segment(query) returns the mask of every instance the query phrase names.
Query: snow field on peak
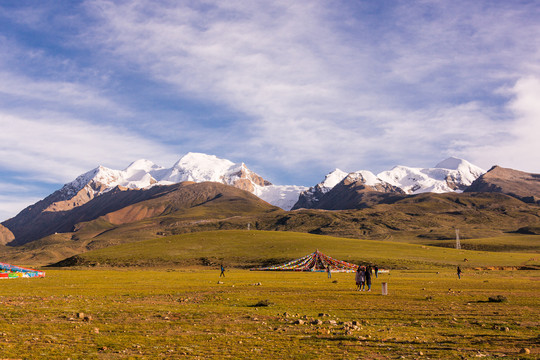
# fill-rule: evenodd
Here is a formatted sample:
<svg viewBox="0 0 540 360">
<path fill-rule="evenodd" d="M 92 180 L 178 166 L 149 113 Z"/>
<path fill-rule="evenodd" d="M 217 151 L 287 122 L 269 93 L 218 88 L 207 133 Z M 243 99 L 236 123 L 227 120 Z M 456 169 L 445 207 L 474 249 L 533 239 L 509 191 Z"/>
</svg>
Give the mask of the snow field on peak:
<svg viewBox="0 0 540 360">
<path fill-rule="evenodd" d="M 371 172 L 366 170 L 361 170 L 348 174 L 348 176 L 347 176 L 350 180 L 355 181 L 361 180 L 365 185 L 370 186 L 375 186 L 383 183 L 383 181 Z"/>
<path fill-rule="evenodd" d="M 240 170 L 241 165 L 236 164 L 226 159 L 220 159 L 215 156 L 197 153 L 189 153 L 183 157 L 172 167 L 167 175 L 158 181 L 168 181 L 174 183 L 185 181 L 193 181 L 197 182 L 208 181 L 221 182 L 225 176 L 236 171 Z"/>
<path fill-rule="evenodd" d="M 484 170 L 471 164 L 464 160 L 451 157 L 441 162 L 434 168 L 417 168 L 402 166 L 397 166 L 390 170 L 379 173 L 377 177 L 391 185 L 399 187 L 407 193 L 412 194 L 431 192 L 439 193 L 461 191 L 449 186 L 449 182 L 462 187 L 468 186 L 481 175 L 486 172 Z"/>
<path fill-rule="evenodd" d="M 339 169 L 335 169 L 335 170 L 326 175 L 324 180 L 320 183 L 318 184 L 320 188 L 323 192 L 327 192 L 328 191 L 334 187 L 345 178 L 348 174 L 348 173 L 343 171 Z"/>
</svg>

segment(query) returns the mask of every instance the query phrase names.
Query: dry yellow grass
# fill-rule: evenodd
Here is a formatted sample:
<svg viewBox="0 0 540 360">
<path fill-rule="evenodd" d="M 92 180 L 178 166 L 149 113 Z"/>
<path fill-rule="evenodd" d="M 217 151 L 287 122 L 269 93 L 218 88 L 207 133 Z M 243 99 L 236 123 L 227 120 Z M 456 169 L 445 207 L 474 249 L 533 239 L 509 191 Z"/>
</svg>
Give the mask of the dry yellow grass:
<svg viewBox="0 0 540 360">
<path fill-rule="evenodd" d="M 219 278 L 218 268 L 211 270 L 172 270 L 166 271 L 125 269 L 93 270 L 49 270 L 45 279 L 6 280 L 2 283 L 0 353 L 4 358 L 43 359 L 204 359 L 208 358 L 279 359 L 413 359 L 422 358 L 453 359 L 474 358 L 478 356 L 533 359 L 539 356 L 538 341 L 540 281 L 535 271 L 466 271 L 460 281 L 452 270 L 424 271 L 392 271 L 375 279 L 371 293 L 354 291 L 353 274 L 338 273 L 328 279 L 324 273 L 254 272 L 243 270 L 226 270 L 226 278 Z M 487 298 L 497 295 L 506 296 L 507 302 L 491 303 Z M 382 281 L 389 284 L 389 296 L 380 295 Z M 529 348 L 531 355 L 519 355 L 522 348 Z"/>
</svg>

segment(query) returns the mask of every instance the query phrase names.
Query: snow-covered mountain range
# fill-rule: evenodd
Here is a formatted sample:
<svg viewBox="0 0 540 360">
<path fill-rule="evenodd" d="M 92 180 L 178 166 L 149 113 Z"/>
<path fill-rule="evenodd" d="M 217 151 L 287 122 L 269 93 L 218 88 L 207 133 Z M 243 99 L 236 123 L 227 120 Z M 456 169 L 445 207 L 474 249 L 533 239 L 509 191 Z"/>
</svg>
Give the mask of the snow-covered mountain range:
<svg viewBox="0 0 540 360">
<path fill-rule="evenodd" d="M 363 170 L 349 173 L 336 169 L 327 175 L 323 181 L 300 194 L 298 201 L 292 209 L 316 207 L 321 198 L 342 182 L 350 183 L 354 182 L 363 184 L 373 190 L 387 192 L 392 186 L 400 189 L 406 194 L 415 194 L 427 192 L 441 193 L 448 192 L 461 192 L 486 171 L 462 159 L 451 157 L 437 164 L 434 168 L 418 168 L 403 166 L 397 166 L 390 170 L 382 172 L 376 175 L 369 171 Z"/>
<path fill-rule="evenodd" d="M 189 153 L 184 156 L 170 168 L 165 168 L 143 159 L 135 161 L 123 170 L 115 170 L 100 166 L 78 177 L 74 181 L 67 184 L 60 190 L 57 205 L 61 203 L 63 208 L 66 209 L 66 201 L 75 206 L 111 190 L 117 186 L 130 189 L 143 189 L 158 185 L 169 185 L 186 181 L 198 182 L 211 181 L 231 185 L 254 194 L 271 204 L 287 210 L 291 209 L 298 199 L 298 194 L 308 187 L 291 185 L 274 185 L 264 179 L 247 168 L 244 163 L 234 163 L 228 160 L 219 158 L 215 156 L 198 153 Z M 74 202 L 75 198 L 81 200 Z"/>
<path fill-rule="evenodd" d="M 247 168 L 244 163 L 236 163 L 210 155 L 198 153 L 188 153 L 170 168 L 165 168 L 143 159 L 135 161 L 123 170 L 115 170 L 100 166 L 79 176 L 73 181 L 65 185 L 51 197 L 51 201 L 44 205 L 44 211 L 53 211 L 68 210 L 83 204 L 104 193 L 117 187 L 129 189 L 144 189 L 159 185 L 167 185 L 187 181 L 197 182 L 212 181 L 234 186 L 252 193 L 271 204 L 286 210 L 294 208 L 307 208 L 314 207 L 321 197 L 330 191 L 342 181 L 363 183 L 376 191 L 388 191 L 379 189 L 400 188 L 405 194 L 414 194 L 424 192 L 445 192 L 462 191 L 485 171 L 462 159 L 450 158 L 438 164 L 433 168 L 426 169 L 401 166 L 396 166 L 391 170 L 382 172 L 376 175 L 366 170 L 349 173 L 337 169 L 329 173 L 322 182 L 312 187 L 292 185 L 274 185 Z"/>
</svg>

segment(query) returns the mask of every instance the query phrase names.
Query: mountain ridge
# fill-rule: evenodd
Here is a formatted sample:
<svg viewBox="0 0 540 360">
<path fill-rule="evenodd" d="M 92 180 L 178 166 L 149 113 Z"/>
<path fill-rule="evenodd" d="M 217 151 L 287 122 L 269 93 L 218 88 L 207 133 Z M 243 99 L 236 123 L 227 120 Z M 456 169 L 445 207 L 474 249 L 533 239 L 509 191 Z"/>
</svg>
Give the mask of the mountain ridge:
<svg viewBox="0 0 540 360">
<path fill-rule="evenodd" d="M 102 221 L 110 227 L 166 215 L 172 206 L 166 200 L 168 191 L 174 191 L 196 184 L 205 184 L 206 188 L 218 185 L 231 187 L 246 193 L 237 193 L 236 198 L 251 198 L 267 205 L 288 209 L 309 208 L 327 210 L 363 209 L 381 204 L 389 205 L 411 196 L 426 193 L 459 193 L 463 191 L 475 191 L 473 184 L 480 184 L 487 179 L 491 181 L 490 185 L 476 190 L 482 192 L 499 192 L 537 204 L 540 197 L 540 186 L 531 191 L 526 188 L 529 183 L 539 185 L 540 175 L 525 173 L 508 169 L 504 170 L 494 167 L 488 173 L 480 174 L 483 170 L 461 159 L 451 157 L 439 163 L 436 168 L 414 168 L 399 166 L 376 175 L 369 171 L 363 170 L 349 173 L 336 169 L 327 175 L 322 182 L 310 188 L 287 185 L 273 185 L 246 167 L 244 163 L 236 163 L 210 155 L 189 152 L 170 168 L 165 168 L 143 159 L 135 161 L 123 170 L 115 170 L 100 166 L 83 174 L 42 200 L 26 208 L 15 217 L 3 222 L 0 231 L 0 243 L 16 246 L 57 233 L 66 233 L 80 230 L 84 223 Z M 152 198 L 158 199 L 159 205 L 150 207 L 141 205 Z M 510 191 L 512 182 L 520 180 L 519 191 Z M 281 206 L 265 199 L 269 198 L 281 200 Z M 492 185 L 505 180 L 504 187 Z M 196 218 L 204 219 L 205 213 L 200 213 Z M 226 194 L 233 190 L 221 190 Z M 304 200 L 305 206 L 297 206 Z M 245 211 L 238 207 L 239 214 Z"/>
<path fill-rule="evenodd" d="M 532 203 L 540 205 L 540 174 L 534 174 L 501 167 L 496 165 L 487 172 L 475 180 L 465 191 L 468 192 L 494 192 L 507 194 L 527 203 Z"/>
<path fill-rule="evenodd" d="M 308 208 L 334 209 L 341 208 L 351 208 L 350 200 L 346 205 L 341 206 L 335 202 L 339 196 L 331 193 L 338 191 L 342 193 L 347 190 L 353 191 L 350 183 L 355 182 L 355 193 L 379 191 L 386 193 L 394 192 L 395 195 L 416 194 L 427 192 L 439 193 L 452 192 L 461 192 L 486 171 L 464 160 L 454 157 L 450 157 L 437 164 L 434 168 L 416 168 L 399 165 L 390 170 L 381 172 L 376 175 L 367 170 L 363 170 L 350 173 L 345 173 L 338 169 L 328 174 L 322 182 L 301 193 L 298 201 L 291 209 Z M 335 185 L 330 188 L 326 183 L 328 176 L 335 180 Z M 370 205 L 372 201 L 364 201 L 354 208 Z M 325 198 L 334 198 L 334 201 L 321 201 Z M 367 187 L 361 190 L 361 185 Z M 347 184 L 341 184 L 344 180 Z"/>
<path fill-rule="evenodd" d="M 229 204 L 241 204 L 236 207 L 238 214 L 259 210 L 272 211 L 280 209 L 265 202 L 256 196 L 250 193 L 232 186 L 213 182 L 196 183 L 192 182 L 183 182 L 175 184 L 154 186 L 146 189 L 128 189 L 118 186 L 82 205 L 66 211 L 43 211 L 30 219 L 27 217 L 13 218 L 3 223 L 5 227 L 11 231 L 15 237 L 9 244 L 14 246 L 21 245 L 57 233 L 66 233 L 81 229 L 81 224 L 99 219 L 103 220 L 114 226 L 141 220 L 146 218 L 166 215 L 173 212 L 204 205 L 218 199 L 229 199 Z"/>
</svg>

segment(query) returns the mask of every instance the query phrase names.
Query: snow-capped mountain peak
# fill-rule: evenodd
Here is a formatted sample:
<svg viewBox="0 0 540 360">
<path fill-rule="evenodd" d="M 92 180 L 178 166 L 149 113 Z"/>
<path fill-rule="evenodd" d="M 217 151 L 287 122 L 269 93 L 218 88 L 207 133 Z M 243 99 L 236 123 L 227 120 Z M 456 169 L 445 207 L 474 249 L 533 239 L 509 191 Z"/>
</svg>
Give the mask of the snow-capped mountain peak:
<svg viewBox="0 0 540 360">
<path fill-rule="evenodd" d="M 407 193 L 412 194 L 427 192 L 443 193 L 446 192 L 461 191 L 471 184 L 477 178 L 486 171 L 462 159 L 451 157 L 436 165 L 434 168 L 418 168 L 403 166 L 396 166 L 391 170 L 382 172 L 377 175 L 380 179 L 392 185 L 399 187 Z"/>
<path fill-rule="evenodd" d="M 337 168 L 336 169 L 326 175 L 324 180 L 320 183 L 317 185 L 319 185 L 321 189 L 324 189 L 328 190 L 332 188 L 344 179 L 344 178 L 349 174 Z"/>
<path fill-rule="evenodd" d="M 289 210 L 298 198 L 298 194 L 307 188 L 302 186 L 292 186 L 273 185 L 252 171 L 243 163 L 236 163 L 211 155 L 190 152 L 182 157 L 170 168 L 164 168 L 148 160 L 142 159 L 135 161 L 123 170 L 115 170 L 100 166 L 79 176 L 73 181 L 67 184 L 58 192 L 60 197 L 54 201 L 65 201 L 72 202 L 74 206 L 78 206 L 87 201 L 118 186 L 131 189 L 142 189 L 157 185 L 167 185 L 187 181 L 200 182 L 209 181 L 218 182 L 234 186 L 253 193 L 271 204 Z"/>
<path fill-rule="evenodd" d="M 372 186 L 372 187 L 382 183 L 381 179 L 380 179 L 375 175 L 371 172 L 366 170 L 359 170 L 361 171 L 354 172 L 347 175 L 346 179 L 351 182 L 360 182 L 364 183 L 364 185 L 368 186 Z"/>
<path fill-rule="evenodd" d="M 347 173 L 337 169 L 327 175 L 323 181 L 300 194 L 298 202 L 294 205 L 293 209 L 316 207 L 322 197 L 342 181 L 346 184 L 359 183 L 373 188 L 377 191 L 402 191 L 407 194 L 414 194 L 426 192 L 442 193 L 447 192 L 462 191 L 486 171 L 462 159 L 450 157 L 433 168 L 418 168 L 403 166 L 395 166 L 390 170 L 382 172 L 376 175 L 369 171 L 363 170 Z"/>
<path fill-rule="evenodd" d="M 204 181 L 209 181 L 222 182 L 224 176 L 230 172 L 232 168 L 240 166 L 228 160 L 219 158 L 213 155 L 208 155 L 200 153 L 192 153 L 190 152 L 181 158 L 171 169 L 170 174 L 161 180 L 167 181 L 174 183 L 185 181 L 193 181 L 197 182 Z"/>
</svg>

